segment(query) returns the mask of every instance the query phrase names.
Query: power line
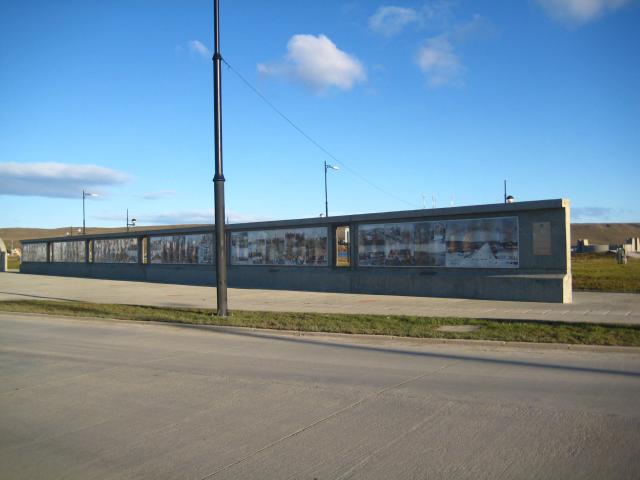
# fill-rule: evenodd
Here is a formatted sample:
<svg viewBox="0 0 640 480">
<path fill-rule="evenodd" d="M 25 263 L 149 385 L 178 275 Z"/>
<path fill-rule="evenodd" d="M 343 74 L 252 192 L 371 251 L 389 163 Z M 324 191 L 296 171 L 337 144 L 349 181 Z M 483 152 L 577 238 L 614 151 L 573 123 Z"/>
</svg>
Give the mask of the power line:
<svg viewBox="0 0 640 480">
<path fill-rule="evenodd" d="M 336 157 L 301 128 L 279 109 L 255 87 L 239 72 L 229 64 L 223 56 L 222 61 L 247 87 L 270 107 L 274 111 L 311 143 L 317 148 L 330 158 L 352 174 L 372 187 L 385 194 L 414 208 L 420 208 L 419 206 L 404 199 L 390 192 L 375 184 L 350 167 L 343 161 L 340 160 Z"/>
</svg>

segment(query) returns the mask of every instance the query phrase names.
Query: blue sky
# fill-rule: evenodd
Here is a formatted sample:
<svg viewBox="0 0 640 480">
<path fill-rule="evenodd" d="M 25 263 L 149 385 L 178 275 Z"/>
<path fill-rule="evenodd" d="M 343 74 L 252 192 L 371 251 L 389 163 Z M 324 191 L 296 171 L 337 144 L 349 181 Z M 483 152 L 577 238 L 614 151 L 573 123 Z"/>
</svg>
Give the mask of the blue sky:
<svg viewBox="0 0 640 480">
<path fill-rule="evenodd" d="M 281 111 L 339 160 L 335 162 L 291 127 L 227 68 L 223 69 L 223 140 L 227 214 L 231 221 L 312 217 L 324 211 L 323 161 L 339 165 L 341 170 L 329 172 L 330 215 L 411 209 L 501 202 L 504 178 L 517 201 L 564 197 L 572 201 L 572 221 L 640 221 L 637 173 L 640 149 L 640 5 L 632 0 L 558 0 L 379 2 L 221 0 L 221 55 Z M 52 227 L 82 224 L 82 188 L 100 195 L 87 200 L 87 226 L 124 226 L 127 207 L 140 224 L 213 223 L 212 6 L 210 1 L 0 1 L 0 167 L 1 227 Z"/>
</svg>

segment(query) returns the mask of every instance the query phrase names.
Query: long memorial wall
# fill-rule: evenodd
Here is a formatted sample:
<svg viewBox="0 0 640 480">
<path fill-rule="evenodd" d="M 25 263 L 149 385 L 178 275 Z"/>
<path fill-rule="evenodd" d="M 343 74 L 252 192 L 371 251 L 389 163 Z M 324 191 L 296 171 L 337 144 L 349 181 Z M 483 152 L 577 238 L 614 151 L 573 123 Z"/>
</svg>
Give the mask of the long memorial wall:
<svg viewBox="0 0 640 480">
<path fill-rule="evenodd" d="M 226 244 L 227 251 L 229 287 L 402 295 L 571 303 L 569 204 L 567 200 L 540 201 L 370 214 L 226 225 Z M 23 240 L 22 273 L 58 275 L 200 285 L 216 285 L 214 226 L 184 229 L 138 230 L 124 233 L 27 240 Z"/>
</svg>

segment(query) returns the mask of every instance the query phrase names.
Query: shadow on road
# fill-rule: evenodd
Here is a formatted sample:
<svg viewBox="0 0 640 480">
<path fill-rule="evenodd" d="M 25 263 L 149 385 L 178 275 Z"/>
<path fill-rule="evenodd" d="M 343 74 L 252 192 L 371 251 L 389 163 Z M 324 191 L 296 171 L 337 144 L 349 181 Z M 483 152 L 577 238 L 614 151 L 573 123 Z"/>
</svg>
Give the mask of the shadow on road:
<svg viewBox="0 0 640 480">
<path fill-rule="evenodd" d="M 332 341 L 264 333 L 233 327 L 227 327 L 203 325 L 175 324 L 165 324 L 169 327 L 195 329 L 213 333 L 272 340 L 291 343 L 370 352 L 417 357 L 422 357 L 502 365 L 563 371 L 590 373 L 606 375 L 615 375 L 636 378 L 640 378 L 640 364 L 638 365 L 639 371 L 626 371 L 569 365 L 551 364 L 539 362 L 503 359 L 492 357 L 484 357 L 422 351 L 414 351 L 396 348 L 382 347 L 367 345 L 360 345 L 353 343 L 332 342 Z"/>
</svg>

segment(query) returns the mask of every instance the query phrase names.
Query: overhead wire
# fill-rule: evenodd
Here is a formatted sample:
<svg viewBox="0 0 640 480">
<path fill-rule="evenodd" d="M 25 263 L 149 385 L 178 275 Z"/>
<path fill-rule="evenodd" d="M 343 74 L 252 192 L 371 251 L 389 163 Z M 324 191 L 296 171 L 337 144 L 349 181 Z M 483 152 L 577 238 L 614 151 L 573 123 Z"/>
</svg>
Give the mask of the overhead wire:
<svg viewBox="0 0 640 480">
<path fill-rule="evenodd" d="M 278 108 L 248 80 L 238 71 L 222 56 L 222 62 L 256 95 L 292 127 L 323 153 L 350 173 L 377 190 L 403 203 L 415 208 L 420 208 L 418 205 L 408 201 L 386 190 L 372 182 L 345 163 L 344 161 L 340 160 L 306 132 Z"/>
</svg>

